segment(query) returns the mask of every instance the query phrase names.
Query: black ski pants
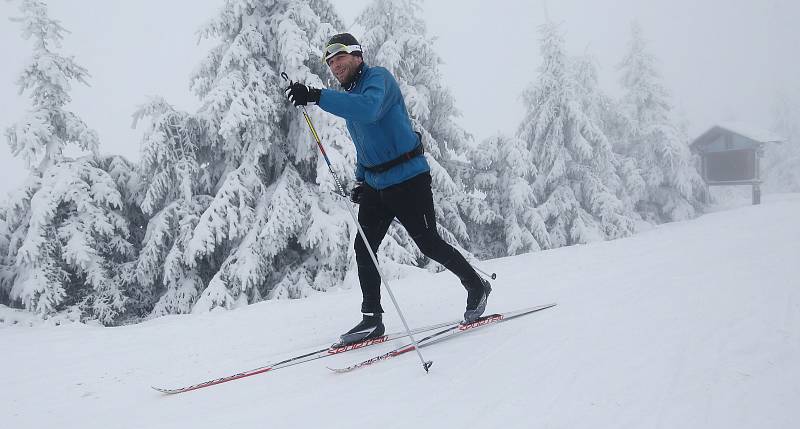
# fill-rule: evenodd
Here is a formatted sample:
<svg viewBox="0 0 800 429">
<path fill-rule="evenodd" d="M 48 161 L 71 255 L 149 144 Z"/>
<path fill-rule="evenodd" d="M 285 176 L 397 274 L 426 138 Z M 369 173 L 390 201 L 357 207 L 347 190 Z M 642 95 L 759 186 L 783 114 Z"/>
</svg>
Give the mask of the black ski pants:
<svg viewBox="0 0 800 429">
<path fill-rule="evenodd" d="M 479 276 L 466 260 L 463 255 L 442 239 L 437 230 L 435 213 L 431 187 L 431 177 L 429 173 L 423 173 L 406 181 L 382 190 L 367 188 L 362 195 L 358 215 L 358 220 L 372 248 L 376 253 L 394 218 L 397 218 L 407 231 L 423 254 L 441 264 L 456 275 L 467 289 L 481 285 Z M 357 235 L 354 243 L 359 279 L 363 296 L 362 313 L 382 313 L 380 289 L 381 279 L 361 237 Z"/>
</svg>

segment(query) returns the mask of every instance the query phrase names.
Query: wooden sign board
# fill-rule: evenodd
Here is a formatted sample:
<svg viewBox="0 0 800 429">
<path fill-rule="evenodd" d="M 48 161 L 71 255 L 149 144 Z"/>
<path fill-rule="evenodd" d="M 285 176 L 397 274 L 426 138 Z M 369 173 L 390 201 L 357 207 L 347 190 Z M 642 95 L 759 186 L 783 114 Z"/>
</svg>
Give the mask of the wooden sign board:
<svg viewBox="0 0 800 429">
<path fill-rule="evenodd" d="M 703 154 L 705 161 L 705 180 L 710 183 L 756 181 L 758 169 L 756 151 L 752 150 L 735 150 L 723 152 L 712 152 Z"/>
</svg>

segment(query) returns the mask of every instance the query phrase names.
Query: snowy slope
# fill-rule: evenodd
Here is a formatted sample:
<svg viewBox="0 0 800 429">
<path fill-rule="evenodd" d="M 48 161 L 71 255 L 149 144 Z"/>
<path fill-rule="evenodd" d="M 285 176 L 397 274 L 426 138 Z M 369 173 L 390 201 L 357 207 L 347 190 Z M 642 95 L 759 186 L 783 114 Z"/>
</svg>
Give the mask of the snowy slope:
<svg viewBox="0 0 800 429">
<path fill-rule="evenodd" d="M 499 274 L 488 311 L 501 311 L 556 301 L 557 307 L 424 349 L 425 357 L 436 362 L 427 376 L 413 354 L 345 375 L 331 374 L 324 366 L 349 364 L 387 349 L 380 346 L 175 396 L 162 396 L 148 386 L 180 386 L 255 367 L 331 341 L 358 319 L 359 291 L 348 290 L 299 301 L 272 301 L 229 312 L 160 318 L 134 327 L 104 328 L 77 325 L 25 327 L 0 324 L 0 428 L 286 428 L 291 427 L 462 428 L 779 428 L 798 427 L 800 410 L 800 194 L 777 197 L 767 196 L 763 205 L 716 212 L 688 222 L 665 225 L 626 239 L 489 261 L 484 267 Z M 452 275 L 418 274 L 392 284 L 412 326 L 459 317 L 466 296 Z M 389 331 L 401 326 L 391 310 L 386 317 Z"/>
</svg>

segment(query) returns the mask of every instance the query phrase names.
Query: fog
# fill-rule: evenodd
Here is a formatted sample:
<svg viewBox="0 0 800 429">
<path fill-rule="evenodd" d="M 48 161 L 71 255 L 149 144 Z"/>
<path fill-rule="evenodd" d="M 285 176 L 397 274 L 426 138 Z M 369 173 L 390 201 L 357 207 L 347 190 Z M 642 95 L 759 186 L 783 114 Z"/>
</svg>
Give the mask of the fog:
<svg viewBox="0 0 800 429">
<path fill-rule="evenodd" d="M 632 20 L 640 22 L 652 53 L 658 58 L 665 86 L 670 90 L 677 115 L 687 121 L 692 137 L 719 121 L 746 122 L 765 129 L 772 125 L 771 106 L 778 93 L 798 93 L 800 31 L 795 28 L 800 19 L 800 2 L 789 0 L 746 0 L 594 1 L 562 0 L 557 2 L 464 0 L 427 2 L 423 7 L 429 34 L 435 36 L 437 50 L 444 61 L 441 70 L 462 114 L 461 123 L 478 141 L 499 131 L 514 133 L 525 111 L 519 93 L 536 79 L 539 56 L 538 26 L 548 18 L 560 23 L 571 55 L 592 54 L 599 65 L 601 86 L 611 95 L 619 94 L 617 67 L 626 49 Z M 198 41 L 195 31 L 218 10 L 222 1 L 194 0 L 111 2 L 100 0 L 50 0 L 50 14 L 69 30 L 61 53 L 74 56 L 91 73 L 90 88 L 78 84 L 72 89 L 73 102 L 69 107 L 100 134 L 102 153 L 120 154 L 134 160 L 139 158 L 140 133 L 130 127 L 133 110 L 150 96 L 159 95 L 180 108 L 193 110 L 199 104 L 189 90 L 188 76 L 213 43 Z M 0 58 L 0 126 L 3 130 L 19 119 L 30 104 L 27 94 L 19 95 L 15 80 L 30 54 L 29 43 L 21 38 L 19 25 L 6 19 L 17 14 L 17 1 L 0 1 Z M 18 186 L 27 174 L 20 161 L 13 158 L 4 136 L 0 147 L 1 195 Z M 352 24 L 368 0 L 333 1 L 345 21 Z"/>
</svg>

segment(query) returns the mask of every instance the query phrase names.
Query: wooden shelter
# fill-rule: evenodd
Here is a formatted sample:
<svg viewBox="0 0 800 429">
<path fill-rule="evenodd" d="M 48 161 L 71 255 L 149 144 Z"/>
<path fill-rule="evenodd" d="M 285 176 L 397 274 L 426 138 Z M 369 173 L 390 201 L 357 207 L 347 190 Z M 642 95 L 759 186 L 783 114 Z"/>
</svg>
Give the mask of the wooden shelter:
<svg viewBox="0 0 800 429">
<path fill-rule="evenodd" d="M 700 173 L 708 186 L 745 185 L 751 185 L 753 192 L 753 204 L 760 204 L 761 190 L 761 162 L 766 144 L 783 141 L 780 137 L 772 133 L 760 130 L 741 124 L 727 123 L 713 126 L 691 143 L 691 150 L 701 156 Z"/>
</svg>

